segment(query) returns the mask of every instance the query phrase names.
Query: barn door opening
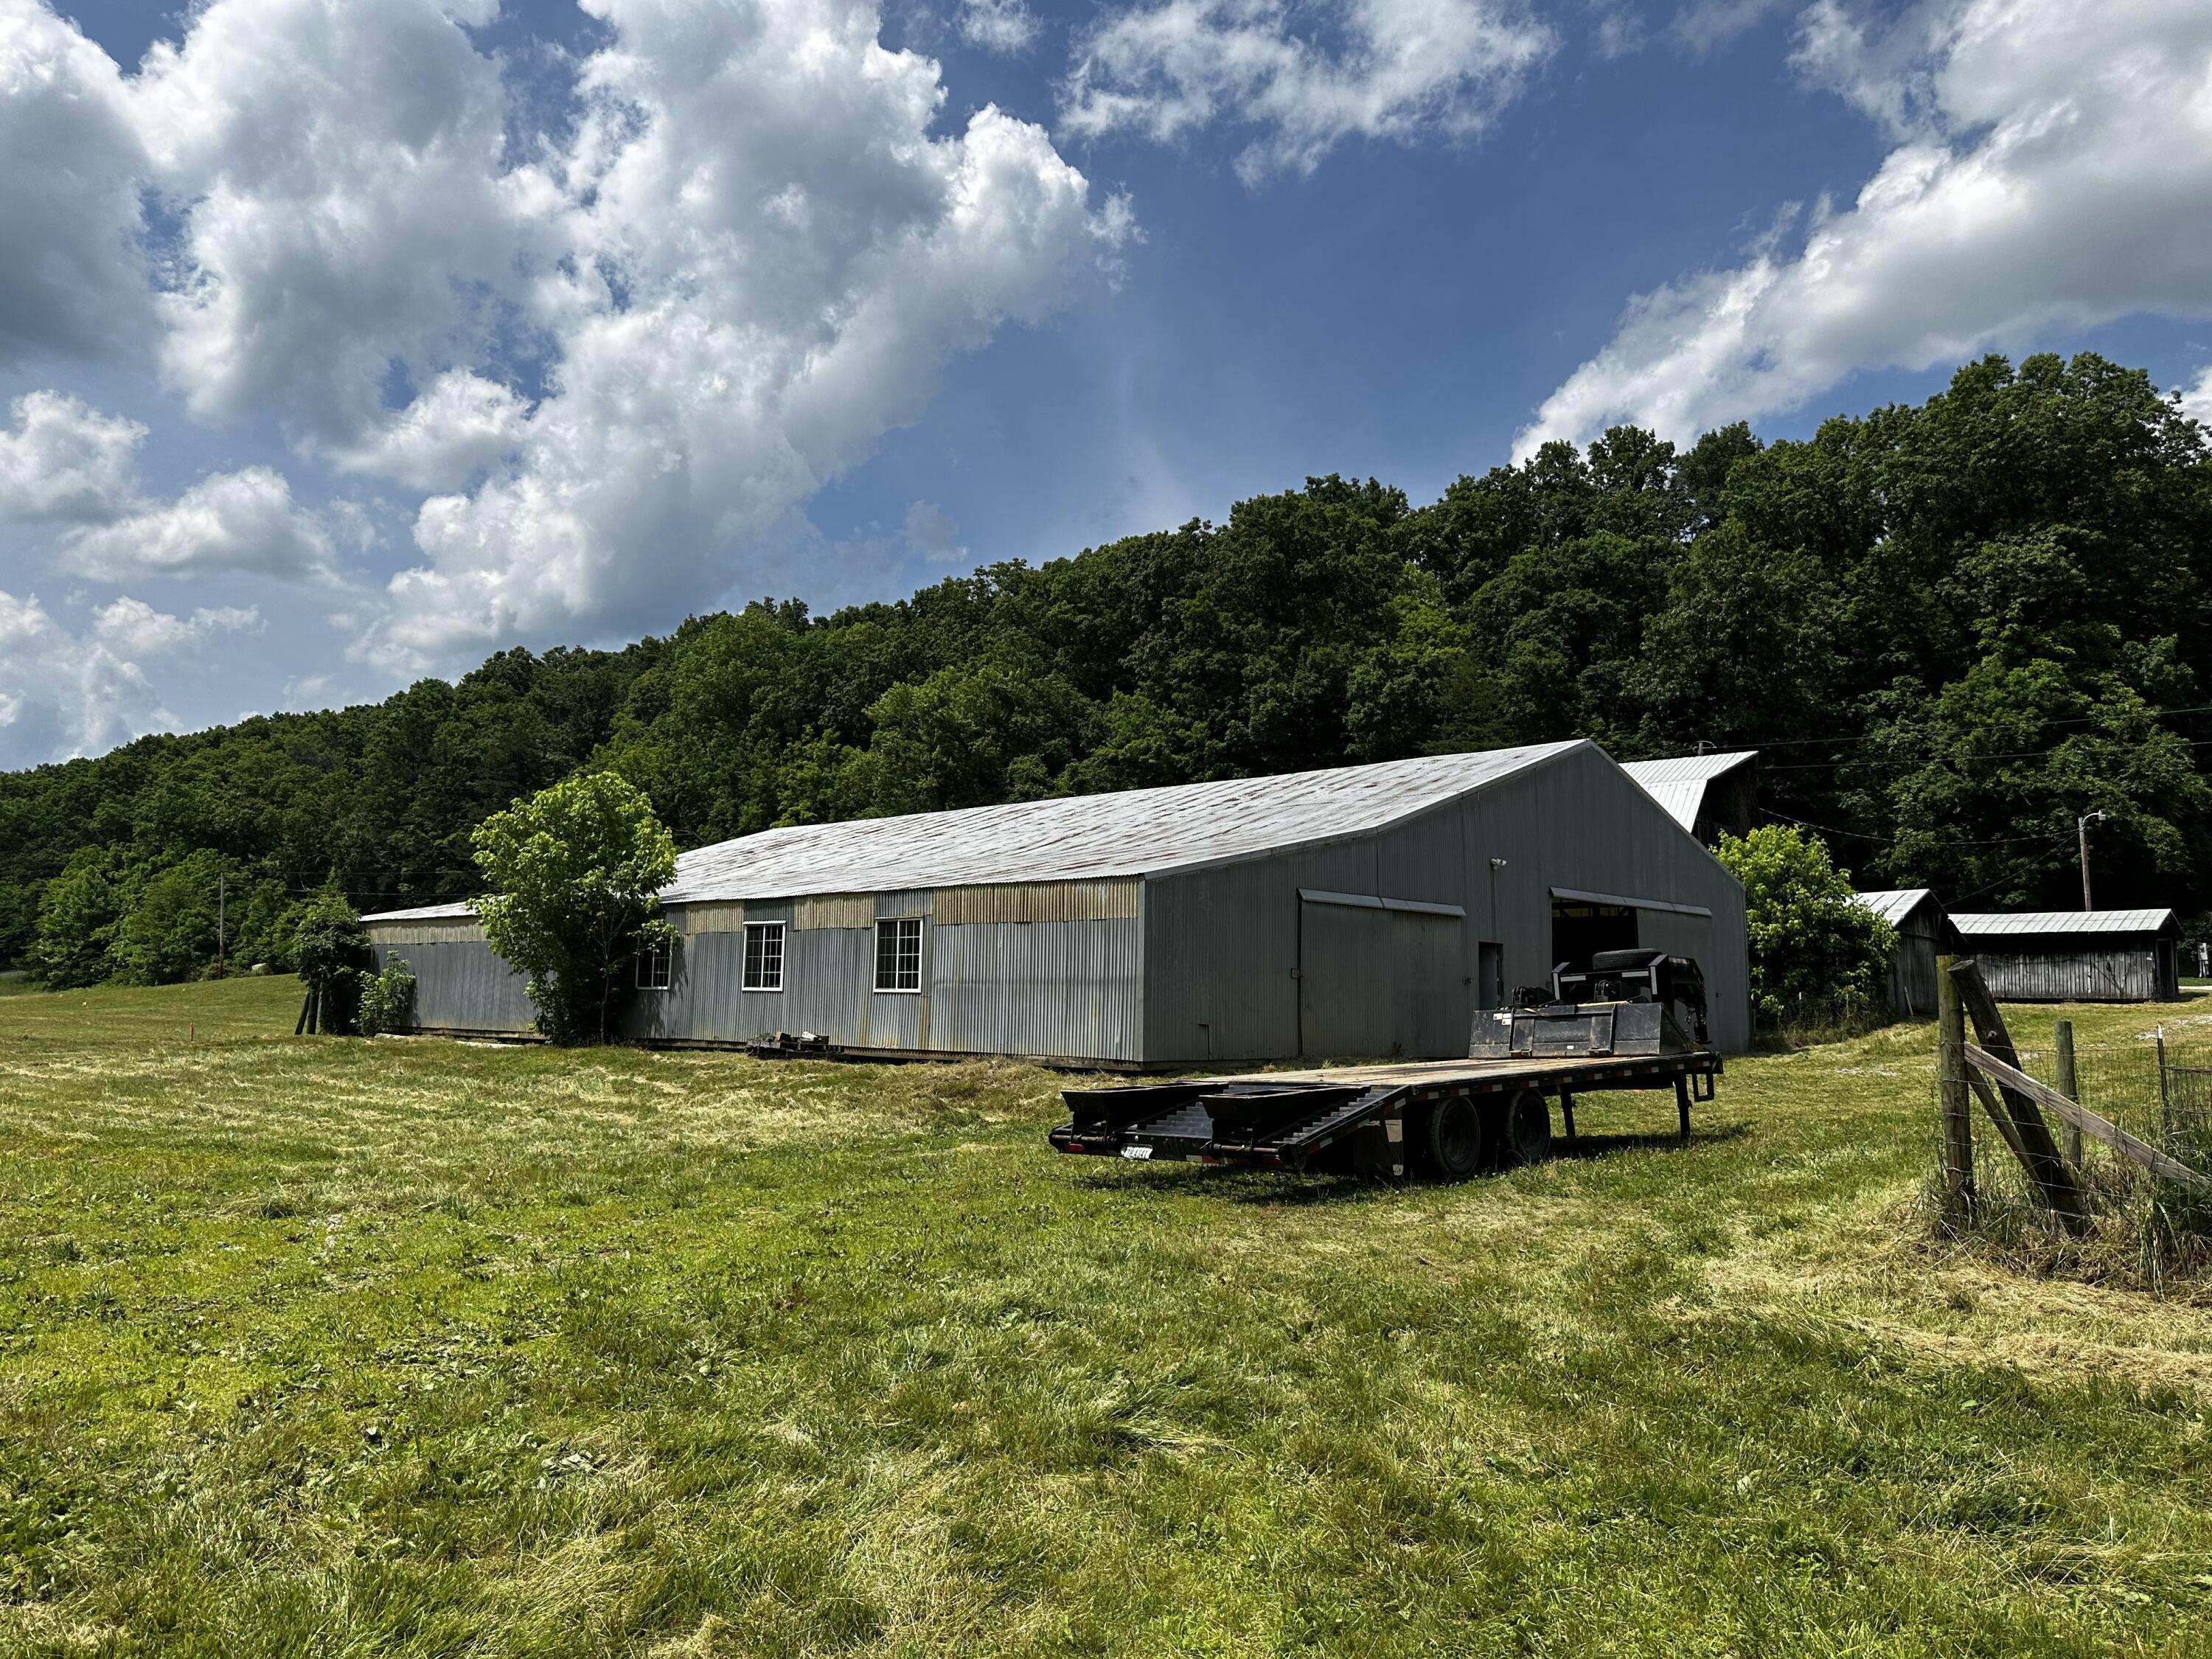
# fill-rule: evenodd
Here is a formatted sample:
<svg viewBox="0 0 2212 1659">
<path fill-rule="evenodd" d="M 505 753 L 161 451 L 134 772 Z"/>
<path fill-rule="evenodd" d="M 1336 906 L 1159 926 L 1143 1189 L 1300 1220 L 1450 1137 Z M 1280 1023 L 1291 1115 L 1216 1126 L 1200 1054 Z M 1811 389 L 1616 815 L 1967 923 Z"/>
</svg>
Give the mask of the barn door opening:
<svg viewBox="0 0 2212 1659">
<path fill-rule="evenodd" d="M 1301 1055 L 1309 1059 L 1445 1057 L 1465 1054 L 1472 988 L 1464 956 L 1463 918 L 1442 908 L 1386 908 L 1382 900 L 1364 896 L 1331 895 L 1319 900 L 1300 895 L 1298 992 Z"/>
<path fill-rule="evenodd" d="M 1546 964 L 1547 976 L 1552 965 L 1565 962 L 1583 966 L 1596 952 L 1635 948 L 1639 943 L 1637 910 L 1633 907 L 1553 897 L 1552 910 L 1552 959 Z"/>
</svg>

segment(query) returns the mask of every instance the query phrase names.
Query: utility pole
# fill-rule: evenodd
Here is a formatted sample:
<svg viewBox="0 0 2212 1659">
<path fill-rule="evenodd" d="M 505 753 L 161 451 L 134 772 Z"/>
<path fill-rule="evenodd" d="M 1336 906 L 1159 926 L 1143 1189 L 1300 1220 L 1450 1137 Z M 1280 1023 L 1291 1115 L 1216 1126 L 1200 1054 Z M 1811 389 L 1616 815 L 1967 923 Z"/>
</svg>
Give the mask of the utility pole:
<svg viewBox="0 0 2212 1659">
<path fill-rule="evenodd" d="M 227 902 L 227 874 L 219 878 L 218 920 L 218 978 L 225 974 Z"/>
<path fill-rule="evenodd" d="M 2085 913 L 2094 910 L 2087 835 L 2087 827 L 2090 823 L 2105 821 L 2108 815 L 2101 810 L 2090 812 L 2077 818 L 2077 836 L 2082 890 L 2082 908 Z"/>
</svg>

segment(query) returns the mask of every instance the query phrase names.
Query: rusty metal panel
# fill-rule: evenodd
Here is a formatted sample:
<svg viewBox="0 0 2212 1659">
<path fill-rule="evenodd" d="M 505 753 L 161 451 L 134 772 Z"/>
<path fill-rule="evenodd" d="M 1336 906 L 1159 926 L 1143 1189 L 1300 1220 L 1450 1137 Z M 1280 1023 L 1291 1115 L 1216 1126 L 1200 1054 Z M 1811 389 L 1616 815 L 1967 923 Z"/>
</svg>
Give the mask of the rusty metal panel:
<svg viewBox="0 0 2212 1659">
<path fill-rule="evenodd" d="M 1014 883 L 988 886 L 944 889 L 938 890 L 934 915 L 941 925 L 995 923 L 1042 923 L 1133 919 L 1138 915 L 1140 882 L 1134 878 L 1097 881 Z"/>
</svg>

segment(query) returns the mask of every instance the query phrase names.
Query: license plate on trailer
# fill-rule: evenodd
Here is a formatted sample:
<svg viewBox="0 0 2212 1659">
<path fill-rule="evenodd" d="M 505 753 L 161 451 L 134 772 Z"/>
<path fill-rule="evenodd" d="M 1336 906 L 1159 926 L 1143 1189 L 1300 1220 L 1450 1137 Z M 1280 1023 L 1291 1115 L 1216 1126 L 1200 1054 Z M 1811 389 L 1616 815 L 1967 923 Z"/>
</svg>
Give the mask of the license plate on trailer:
<svg viewBox="0 0 2212 1659">
<path fill-rule="evenodd" d="M 1121 1151 L 1121 1156 L 1126 1159 L 1147 1160 L 1152 1158 L 1153 1149 L 1149 1146 L 1132 1146 L 1123 1147 Z"/>
</svg>

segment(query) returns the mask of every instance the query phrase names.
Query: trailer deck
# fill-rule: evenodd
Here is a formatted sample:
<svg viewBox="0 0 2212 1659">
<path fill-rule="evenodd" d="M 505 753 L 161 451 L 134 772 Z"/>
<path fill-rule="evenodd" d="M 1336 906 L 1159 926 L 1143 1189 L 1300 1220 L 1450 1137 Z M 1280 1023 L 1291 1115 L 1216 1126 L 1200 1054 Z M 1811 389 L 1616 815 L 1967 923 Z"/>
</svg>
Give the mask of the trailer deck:
<svg viewBox="0 0 2212 1659">
<path fill-rule="evenodd" d="M 1447 1179 L 1463 1179 L 1481 1169 L 1540 1158 L 1551 1148 L 1549 1096 L 1559 1100 L 1565 1134 L 1574 1139 L 1576 1097 L 1606 1091 L 1673 1089 L 1681 1136 L 1688 1139 L 1692 1103 L 1712 1099 L 1723 1062 L 1718 1054 L 1703 1048 L 1655 1054 L 1477 1058 L 1255 1073 L 1126 1087 L 1064 1091 L 1073 1117 L 1048 1136 L 1054 1148 L 1066 1153 L 1321 1172 L 1328 1170 L 1402 1178 L 1412 1169 Z"/>
</svg>

